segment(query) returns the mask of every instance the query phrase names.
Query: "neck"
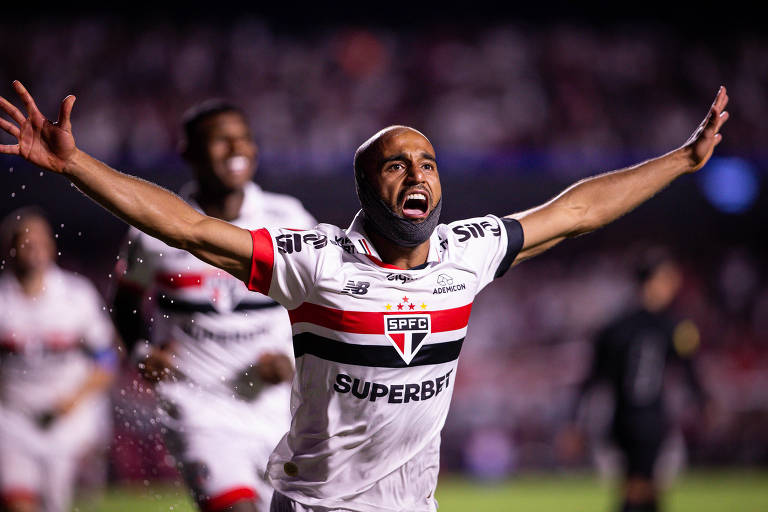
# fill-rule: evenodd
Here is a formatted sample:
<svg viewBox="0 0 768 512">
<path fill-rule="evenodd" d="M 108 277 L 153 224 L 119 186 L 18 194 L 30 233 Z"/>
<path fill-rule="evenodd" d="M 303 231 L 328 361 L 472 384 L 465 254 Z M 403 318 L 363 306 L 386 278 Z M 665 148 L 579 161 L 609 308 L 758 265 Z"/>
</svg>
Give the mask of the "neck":
<svg viewBox="0 0 768 512">
<path fill-rule="evenodd" d="M 201 187 L 199 191 L 195 194 L 195 199 L 206 214 L 213 217 L 228 221 L 238 219 L 244 199 L 245 194 L 243 189 L 221 192 L 214 192 Z"/>
<path fill-rule="evenodd" d="M 24 294 L 28 296 L 33 297 L 40 295 L 44 288 L 44 283 L 45 271 L 40 271 L 34 270 L 24 271 L 20 269 L 14 269 L 14 273 L 19 283 Z"/>
<path fill-rule="evenodd" d="M 377 251 L 380 257 L 382 262 L 403 269 L 409 269 L 424 264 L 427 260 L 430 247 L 430 243 L 429 239 L 415 247 L 406 247 L 400 246 L 388 240 L 373 230 L 369 230 L 367 234 Z"/>
</svg>

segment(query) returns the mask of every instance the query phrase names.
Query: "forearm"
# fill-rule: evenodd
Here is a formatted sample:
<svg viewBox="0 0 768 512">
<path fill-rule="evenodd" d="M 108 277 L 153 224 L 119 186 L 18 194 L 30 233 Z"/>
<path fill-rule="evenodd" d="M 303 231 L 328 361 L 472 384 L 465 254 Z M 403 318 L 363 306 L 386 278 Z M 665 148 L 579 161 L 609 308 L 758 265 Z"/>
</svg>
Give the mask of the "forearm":
<svg viewBox="0 0 768 512">
<path fill-rule="evenodd" d="M 251 236 L 248 231 L 218 219 L 201 214 L 174 194 L 158 186 L 136 177 L 121 173 L 78 150 L 63 172 L 81 191 L 113 213 L 135 227 L 173 247 L 188 251 L 205 262 L 224 270 L 241 280 L 247 281 L 249 275 L 252 245 Z"/>
<path fill-rule="evenodd" d="M 83 193 L 128 223 L 172 246 L 187 249 L 194 243 L 193 232 L 194 226 L 206 218 L 174 194 L 156 185 L 136 177 L 121 173 L 79 150 L 71 160 L 64 173 Z"/>
<path fill-rule="evenodd" d="M 566 236 L 578 236 L 595 230 L 613 221 L 632 210 L 655 195 L 678 177 L 692 169 L 690 158 L 687 157 L 685 149 L 679 149 L 662 156 L 628 168 L 599 175 L 581 181 L 568 188 L 553 201 L 561 203 L 560 207 L 571 215 L 573 225 Z"/>
</svg>

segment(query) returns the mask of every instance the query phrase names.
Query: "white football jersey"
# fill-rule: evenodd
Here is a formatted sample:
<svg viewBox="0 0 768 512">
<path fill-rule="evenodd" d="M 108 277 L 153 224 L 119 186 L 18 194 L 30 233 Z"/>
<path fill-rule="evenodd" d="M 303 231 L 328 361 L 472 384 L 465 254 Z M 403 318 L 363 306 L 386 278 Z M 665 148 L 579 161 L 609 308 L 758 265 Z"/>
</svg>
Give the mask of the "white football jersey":
<svg viewBox="0 0 768 512">
<path fill-rule="evenodd" d="M 156 310 L 152 318 L 152 342 L 162 344 L 172 340 L 176 345 L 175 363 L 188 382 L 232 394 L 233 380 L 265 352 L 282 352 L 292 356 L 289 321 L 285 309 L 268 297 L 249 292 L 243 282 L 181 250 L 174 248 L 133 228 L 129 233 L 129 243 L 122 280 L 145 290 L 155 290 L 156 294 L 150 298 Z M 253 182 L 245 186 L 245 195 L 239 217 L 231 223 L 244 228 L 259 226 L 285 226 L 307 228 L 315 225 L 315 220 L 294 197 L 264 191 Z M 194 188 L 190 183 L 180 195 L 195 208 L 200 209 L 191 198 Z"/>
<path fill-rule="evenodd" d="M 93 369 L 93 356 L 113 348 L 114 331 L 99 294 L 88 280 L 52 265 L 44 277 L 44 290 L 38 297 L 30 297 L 25 294 L 15 276 L 9 270 L 0 275 L 0 402 L 2 406 L 32 416 L 51 409 L 62 399 L 67 398 L 80 387 Z"/>
<path fill-rule="evenodd" d="M 434 511 L 439 459 L 440 434 L 449 408 L 460 350 L 465 336 L 473 300 L 483 287 L 507 270 L 522 246 L 524 236 L 519 222 L 490 215 L 439 225 L 431 236 L 428 260 L 424 265 L 406 270 L 382 263 L 362 227 L 360 213 L 347 231 L 324 223 L 309 231 L 264 229 L 253 231 L 254 251 L 249 287 L 275 299 L 289 309 L 297 369 L 292 396 L 292 427 L 269 459 L 268 474 L 276 490 L 302 504 L 367 512 L 394 511 Z"/>
</svg>

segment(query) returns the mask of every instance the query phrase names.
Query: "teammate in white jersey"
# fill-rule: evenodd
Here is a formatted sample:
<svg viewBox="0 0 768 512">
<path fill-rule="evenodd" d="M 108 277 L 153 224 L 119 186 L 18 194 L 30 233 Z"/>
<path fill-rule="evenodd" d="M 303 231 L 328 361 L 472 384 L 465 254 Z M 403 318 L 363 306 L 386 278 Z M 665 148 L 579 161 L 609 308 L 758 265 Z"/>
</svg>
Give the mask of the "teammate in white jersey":
<svg viewBox="0 0 768 512">
<path fill-rule="evenodd" d="M 502 218 L 490 216 L 445 225 L 437 225 L 442 195 L 434 148 L 424 136 L 412 128 L 396 126 L 382 130 L 361 146 L 355 156 L 355 176 L 363 209 L 347 232 L 324 224 L 312 231 L 261 230 L 249 231 L 201 214 L 165 190 L 116 171 L 78 149 L 71 134 L 70 116 L 75 97 L 64 98 L 56 125 L 46 121 L 23 86 L 14 82 L 29 117 L 4 99 L 0 106 L 14 122 L 5 121 L 2 125 L 19 143 L 0 147 L 0 151 L 21 156 L 46 169 L 63 174 L 96 201 L 134 225 L 226 271 L 285 305 L 292 319 L 297 373 L 293 383 L 291 428 L 270 458 L 269 474 L 276 491 L 271 510 L 358 511 L 434 511 L 440 429 L 445 421 L 454 379 L 456 361 L 474 294 L 514 263 L 535 256 L 566 238 L 594 231 L 644 202 L 679 176 L 702 168 L 721 139 L 719 130 L 728 117 L 726 90 L 721 87 L 706 117 L 687 142 L 674 151 L 635 166 L 582 180 L 542 206 Z"/>
<path fill-rule="evenodd" d="M 290 425 L 290 381 L 293 375 L 293 357 L 289 319 L 286 310 L 267 296 L 250 292 L 243 282 L 179 249 L 132 228 L 125 257 L 121 258 L 121 281 L 115 299 L 115 317 L 124 339 L 132 342 L 141 337 L 139 316 L 143 297 L 151 292 L 152 318 L 151 346 L 137 345 L 149 353 L 139 364 L 147 378 L 161 381 L 155 386 L 161 400 L 160 418 L 166 430 L 166 444 L 179 463 L 181 472 L 201 510 L 268 511 L 273 490 L 264 477 L 268 457 Z M 315 225 L 315 220 L 294 197 L 262 191 L 253 181 L 258 152 L 242 110 L 222 100 L 209 100 L 193 108 L 184 116 L 182 154 L 196 178 L 182 190 L 181 196 L 197 210 L 242 227 L 285 226 L 305 229 Z"/>
<path fill-rule="evenodd" d="M 103 448 L 109 440 L 109 402 L 106 390 L 112 380 L 117 360 L 113 344 L 114 332 L 99 295 L 86 279 L 60 269 L 54 263 L 55 246 L 50 227 L 40 212 L 31 208 L 12 212 L 2 223 L 2 258 L 9 267 L 0 275 L 0 491 L 5 509 L 16 512 L 31 511 L 63 512 L 69 509 L 78 464 L 89 451 Z"/>
</svg>

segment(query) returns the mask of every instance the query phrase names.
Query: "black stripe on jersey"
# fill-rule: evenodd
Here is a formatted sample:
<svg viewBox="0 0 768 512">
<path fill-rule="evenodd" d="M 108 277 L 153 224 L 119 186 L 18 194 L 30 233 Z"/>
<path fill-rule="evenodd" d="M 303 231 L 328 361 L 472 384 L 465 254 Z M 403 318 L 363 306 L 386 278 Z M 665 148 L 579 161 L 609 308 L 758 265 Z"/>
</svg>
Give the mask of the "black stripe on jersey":
<svg viewBox="0 0 768 512">
<path fill-rule="evenodd" d="M 506 254 L 500 263 L 493 278 L 498 278 L 504 275 L 514 261 L 517 255 L 523 246 L 524 238 L 523 230 L 520 222 L 515 219 L 507 218 L 501 218 L 502 224 L 506 229 L 508 241 Z"/>
<path fill-rule="evenodd" d="M 158 306 L 163 310 L 167 312 L 184 313 L 220 313 L 211 303 L 198 303 L 172 298 L 166 295 L 158 295 L 157 300 Z M 272 301 L 266 302 L 242 302 L 236 305 L 232 310 L 237 312 L 259 310 L 273 308 L 279 306 L 278 302 Z"/>
<path fill-rule="evenodd" d="M 423 345 L 410 364 L 406 364 L 393 346 L 367 345 L 360 345 L 350 344 L 327 338 L 311 333 L 303 333 L 293 336 L 294 354 L 297 358 L 306 354 L 313 355 L 322 359 L 339 363 L 372 367 L 403 368 L 415 366 L 438 364 L 452 361 L 458 358 L 464 339 L 464 337 L 456 341 Z"/>
</svg>

